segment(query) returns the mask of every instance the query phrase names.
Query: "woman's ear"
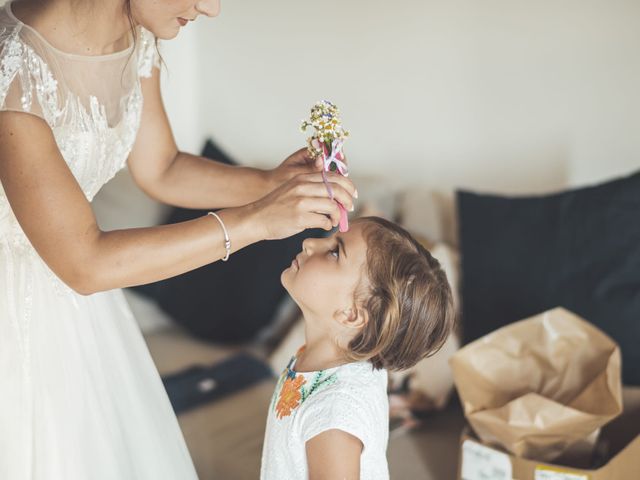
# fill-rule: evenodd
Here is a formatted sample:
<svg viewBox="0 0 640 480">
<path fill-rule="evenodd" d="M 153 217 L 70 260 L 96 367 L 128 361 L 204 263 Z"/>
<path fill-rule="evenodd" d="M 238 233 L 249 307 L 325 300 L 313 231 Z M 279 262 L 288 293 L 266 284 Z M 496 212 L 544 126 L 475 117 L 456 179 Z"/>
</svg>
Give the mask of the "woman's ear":
<svg viewBox="0 0 640 480">
<path fill-rule="evenodd" d="M 336 318 L 339 323 L 343 326 L 348 328 L 359 329 L 363 328 L 367 324 L 369 319 L 366 311 L 364 308 L 360 308 L 353 306 L 353 307 L 341 310 L 337 312 Z"/>
</svg>

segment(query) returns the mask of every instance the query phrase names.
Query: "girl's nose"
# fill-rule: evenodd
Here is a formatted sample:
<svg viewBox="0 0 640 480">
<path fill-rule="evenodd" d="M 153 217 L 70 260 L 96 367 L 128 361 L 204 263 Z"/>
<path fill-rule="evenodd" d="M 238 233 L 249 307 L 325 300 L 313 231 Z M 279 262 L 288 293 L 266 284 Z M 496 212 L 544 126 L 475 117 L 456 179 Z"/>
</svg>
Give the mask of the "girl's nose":
<svg viewBox="0 0 640 480">
<path fill-rule="evenodd" d="M 312 238 L 308 238 L 303 241 L 302 247 L 305 254 L 310 255 L 313 253 L 315 245 L 315 240 L 317 240 Z"/>
<path fill-rule="evenodd" d="M 201 0 L 196 3 L 195 7 L 198 12 L 205 15 L 210 17 L 214 17 L 218 15 L 220 11 L 220 0 Z"/>
</svg>

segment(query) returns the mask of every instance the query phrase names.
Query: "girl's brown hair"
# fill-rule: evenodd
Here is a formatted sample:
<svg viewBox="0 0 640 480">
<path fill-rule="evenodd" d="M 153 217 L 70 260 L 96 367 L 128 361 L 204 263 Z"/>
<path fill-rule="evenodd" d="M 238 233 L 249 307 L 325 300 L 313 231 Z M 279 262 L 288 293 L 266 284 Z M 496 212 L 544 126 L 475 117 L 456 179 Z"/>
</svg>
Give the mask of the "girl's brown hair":
<svg viewBox="0 0 640 480">
<path fill-rule="evenodd" d="M 447 339 L 454 326 L 456 317 L 451 289 L 445 273 L 436 259 L 404 229 L 393 223 L 378 217 L 365 217 L 356 221 L 365 223 L 363 231 L 368 246 L 366 272 L 368 279 L 356 292 L 356 303 L 362 305 L 368 315 L 368 321 L 356 337 L 349 342 L 347 354 L 352 360 L 359 361 L 366 360 L 371 361 L 374 367 L 392 370 L 403 370 L 411 367 L 424 358 L 437 352 Z"/>
</svg>

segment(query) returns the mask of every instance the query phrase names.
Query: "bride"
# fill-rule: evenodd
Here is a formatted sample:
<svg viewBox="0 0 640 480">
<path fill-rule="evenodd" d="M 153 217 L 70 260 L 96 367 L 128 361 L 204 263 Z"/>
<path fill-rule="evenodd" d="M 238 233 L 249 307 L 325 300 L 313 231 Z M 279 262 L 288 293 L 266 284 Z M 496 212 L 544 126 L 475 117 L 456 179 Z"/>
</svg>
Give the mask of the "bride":
<svg viewBox="0 0 640 480">
<path fill-rule="evenodd" d="M 339 223 L 337 203 L 329 198 L 320 173 L 321 166 L 300 149 L 272 170 L 230 167 L 177 150 L 161 100 L 156 38 L 169 40 L 198 15 L 217 16 L 219 0 L 18 0 L 0 8 L 0 478 L 14 480 L 31 479 L 162 479 L 183 480 L 197 477 L 163 386 L 120 288 L 165 279 L 222 259 L 255 241 L 287 237 L 310 227 L 330 229 Z M 190 208 L 223 210 L 185 223 L 114 231 L 99 230 L 90 203 L 97 191 L 126 164 L 138 185 L 151 197 L 168 204 Z M 348 208 L 353 205 L 354 185 L 338 174 L 329 176 L 336 199 Z"/>
</svg>

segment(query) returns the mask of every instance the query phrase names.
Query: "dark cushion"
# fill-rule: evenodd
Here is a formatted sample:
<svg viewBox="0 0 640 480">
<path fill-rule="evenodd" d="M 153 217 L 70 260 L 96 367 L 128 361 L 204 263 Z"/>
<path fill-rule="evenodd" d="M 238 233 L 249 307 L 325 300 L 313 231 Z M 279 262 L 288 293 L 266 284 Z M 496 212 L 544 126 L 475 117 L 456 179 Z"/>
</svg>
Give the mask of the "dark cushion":
<svg viewBox="0 0 640 480">
<path fill-rule="evenodd" d="M 462 292 L 464 341 L 469 342 L 507 324 L 558 306 L 563 306 L 590 321 L 612 337 L 621 347 L 623 359 L 623 382 L 640 385 L 640 172 L 631 176 L 599 185 L 546 196 L 513 198 L 460 191 L 457 195 L 462 261 Z"/>
<path fill-rule="evenodd" d="M 327 235 L 323 230 L 310 230 L 287 239 L 272 241 L 264 241 L 251 245 L 232 255 L 228 262 L 219 261 L 169 279 L 135 288 L 140 292 L 152 298 L 178 323 L 198 337 L 216 342 L 237 343 L 253 339 L 259 331 L 271 322 L 278 306 L 287 294 L 280 282 L 281 273 L 301 249 L 302 241 L 307 237 Z M 207 211 L 174 208 L 165 223 L 177 223 L 206 215 Z M 237 164 L 209 140 L 203 151 L 203 155 L 233 165 Z"/>
</svg>

